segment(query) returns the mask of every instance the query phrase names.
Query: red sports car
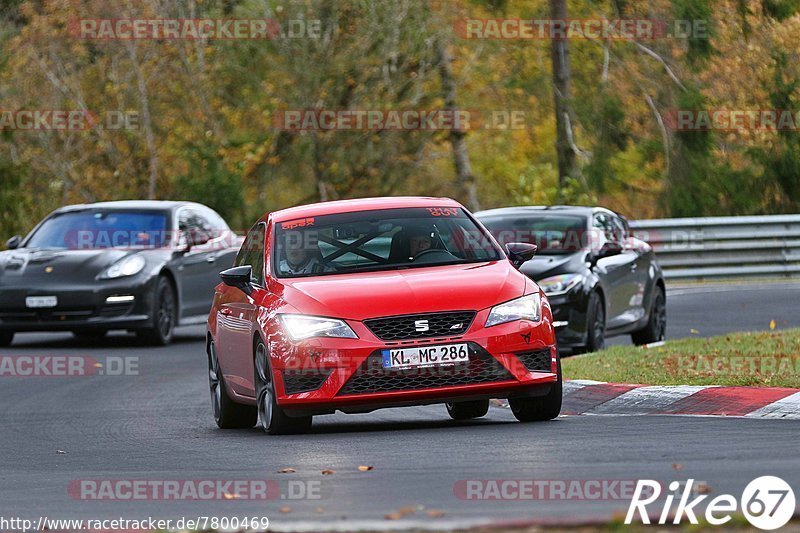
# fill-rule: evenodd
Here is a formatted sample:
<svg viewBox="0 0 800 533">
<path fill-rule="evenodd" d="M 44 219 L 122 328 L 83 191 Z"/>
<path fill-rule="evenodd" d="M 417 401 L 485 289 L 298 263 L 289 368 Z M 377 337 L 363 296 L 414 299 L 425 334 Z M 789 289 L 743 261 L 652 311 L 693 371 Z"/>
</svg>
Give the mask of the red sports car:
<svg viewBox="0 0 800 533">
<path fill-rule="evenodd" d="M 270 434 L 301 432 L 311 427 L 312 416 L 336 412 L 357 413 L 388 407 L 444 403 L 450 416 L 458 421 L 486 415 L 490 398 L 508 398 L 512 413 L 522 422 L 557 418 L 561 407 L 561 374 L 549 301 L 539 287 L 517 269 L 534 255 L 536 247 L 530 244 L 507 244 L 505 251 L 459 202 L 442 198 L 385 198 L 341 201 L 290 208 L 266 215 L 250 230 L 232 268 L 221 273 L 208 321 L 207 349 L 211 395 L 216 423 L 223 428 L 251 427 L 258 423 Z"/>
</svg>

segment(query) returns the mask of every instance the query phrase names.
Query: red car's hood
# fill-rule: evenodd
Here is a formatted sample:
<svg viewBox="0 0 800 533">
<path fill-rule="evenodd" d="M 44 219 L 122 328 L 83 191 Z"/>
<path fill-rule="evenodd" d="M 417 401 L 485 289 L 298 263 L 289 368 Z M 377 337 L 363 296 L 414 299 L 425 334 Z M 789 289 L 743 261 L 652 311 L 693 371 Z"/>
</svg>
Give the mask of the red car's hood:
<svg viewBox="0 0 800 533">
<path fill-rule="evenodd" d="M 286 289 L 283 295 L 286 302 L 302 313 L 359 320 L 377 317 L 454 310 L 480 310 L 523 295 L 527 279 L 507 261 L 489 262 L 347 275 L 330 275 L 321 277 L 284 280 Z"/>
</svg>

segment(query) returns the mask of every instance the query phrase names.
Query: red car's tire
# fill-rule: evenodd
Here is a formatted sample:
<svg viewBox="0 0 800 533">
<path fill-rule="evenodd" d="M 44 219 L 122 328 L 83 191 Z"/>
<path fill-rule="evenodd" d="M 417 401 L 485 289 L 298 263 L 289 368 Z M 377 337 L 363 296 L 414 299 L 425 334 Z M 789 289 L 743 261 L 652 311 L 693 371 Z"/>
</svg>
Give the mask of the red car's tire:
<svg viewBox="0 0 800 533">
<path fill-rule="evenodd" d="M 447 412 L 453 420 L 465 420 L 483 417 L 487 414 L 489 407 L 489 399 L 485 400 L 477 400 L 446 403 Z"/>
<path fill-rule="evenodd" d="M 277 403 L 272 372 L 266 347 L 260 340 L 255 349 L 254 359 L 256 395 L 257 401 L 258 424 L 270 435 L 279 435 L 301 433 L 308 431 L 312 424 L 312 416 L 292 417 L 287 415 Z"/>
<path fill-rule="evenodd" d="M 545 421 L 557 418 L 560 413 L 562 404 L 562 382 L 561 363 L 559 358 L 557 372 L 558 380 L 551 386 L 550 390 L 546 395 L 538 397 L 514 398 L 509 398 L 509 405 L 515 417 L 521 422 Z"/>
<path fill-rule="evenodd" d="M 216 424 L 222 429 L 252 428 L 256 423 L 257 415 L 255 407 L 236 403 L 230 399 L 220 367 L 213 341 L 208 346 L 209 383 L 213 411 Z"/>
</svg>

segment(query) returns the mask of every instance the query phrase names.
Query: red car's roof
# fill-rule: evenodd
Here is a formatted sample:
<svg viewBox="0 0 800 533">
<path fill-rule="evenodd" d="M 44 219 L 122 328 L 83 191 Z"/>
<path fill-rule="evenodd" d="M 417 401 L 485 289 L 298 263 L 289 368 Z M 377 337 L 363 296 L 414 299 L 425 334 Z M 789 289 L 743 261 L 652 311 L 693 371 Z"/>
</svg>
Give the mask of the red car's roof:
<svg viewBox="0 0 800 533">
<path fill-rule="evenodd" d="M 301 218 L 359 211 L 400 208 L 427 207 L 463 207 L 460 203 L 449 198 L 423 197 L 383 197 L 379 198 L 367 198 L 325 202 L 288 208 L 271 213 L 273 220 L 277 222 L 293 220 Z"/>
</svg>

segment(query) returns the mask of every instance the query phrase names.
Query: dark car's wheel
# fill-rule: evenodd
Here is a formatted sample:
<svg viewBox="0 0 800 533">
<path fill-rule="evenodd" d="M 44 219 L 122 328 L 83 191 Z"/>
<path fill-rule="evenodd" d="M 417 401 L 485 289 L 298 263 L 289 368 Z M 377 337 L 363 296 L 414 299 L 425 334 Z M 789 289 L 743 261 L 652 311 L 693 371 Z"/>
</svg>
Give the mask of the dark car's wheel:
<svg viewBox="0 0 800 533">
<path fill-rule="evenodd" d="M 487 414 L 489 407 L 489 399 L 484 400 L 477 400 L 446 403 L 447 412 L 453 420 L 465 420 L 483 417 Z"/>
<path fill-rule="evenodd" d="M 149 344 L 163 346 L 169 344 L 172 339 L 177 318 L 177 308 L 175 292 L 169 280 L 164 276 L 160 276 L 157 281 L 153 297 L 153 307 L 152 311 L 153 325 L 147 328 L 136 331 L 138 337 L 143 341 Z"/>
<path fill-rule="evenodd" d="M 666 301 L 663 289 L 659 286 L 657 286 L 647 325 L 643 329 L 636 331 L 631 334 L 632 340 L 635 345 L 642 345 L 662 341 L 665 339 L 667 319 L 666 310 Z"/>
<path fill-rule="evenodd" d="M 294 417 L 289 417 L 277 403 L 273 379 L 266 346 L 260 341 L 256 346 L 254 358 L 256 395 L 257 401 L 258 422 L 265 432 L 274 435 L 301 433 L 310 429 L 312 422 L 312 416 Z"/>
<path fill-rule="evenodd" d="M 602 350 L 605 346 L 605 338 L 606 316 L 604 301 L 600 295 L 596 292 L 592 292 L 587 306 L 587 343 L 584 348 L 577 351 L 581 353 L 586 352 L 594 352 Z"/>
<path fill-rule="evenodd" d="M 73 330 L 72 332 L 73 336 L 80 340 L 96 340 L 101 339 L 106 336 L 108 330 L 94 330 L 89 329 L 85 330 Z"/>
<path fill-rule="evenodd" d="M 257 418 L 257 411 L 255 407 L 236 403 L 231 400 L 228 394 L 214 344 L 210 342 L 208 348 L 209 384 L 213 411 L 216 424 L 222 429 L 251 428 L 255 425 Z"/>
<path fill-rule="evenodd" d="M 14 332 L 10 331 L 0 331 L 0 346 L 5 347 L 10 346 L 13 341 L 14 336 Z"/>
<path fill-rule="evenodd" d="M 537 397 L 513 398 L 509 398 L 509 405 L 515 417 L 521 422 L 545 421 L 557 418 L 560 412 L 562 403 L 562 382 L 561 363 L 559 358 L 557 370 L 558 381 L 552 384 L 550 390 L 546 395 Z"/>
</svg>

